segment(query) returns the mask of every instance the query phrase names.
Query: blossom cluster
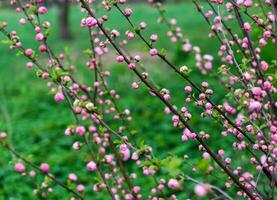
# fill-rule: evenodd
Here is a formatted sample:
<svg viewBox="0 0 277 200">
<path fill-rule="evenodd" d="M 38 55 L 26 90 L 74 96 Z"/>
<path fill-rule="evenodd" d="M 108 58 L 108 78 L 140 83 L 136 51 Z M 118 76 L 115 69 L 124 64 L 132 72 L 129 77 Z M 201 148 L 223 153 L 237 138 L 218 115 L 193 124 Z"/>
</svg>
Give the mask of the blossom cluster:
<svg viewBox="0 0 277 200">
<path fill-rule="evenodd" d="M 45 162 L 37 165 L 16 152 L 9 144 L 6 138 L 8 133 L 0 132 L 0 143 L 19 159 L 14 164 L 14 170 L 24 176 L 36 177 L 39 173 L 70 193 L 72 199 L 85 199 L 86 190 L 91 190 L 96 193 L 103 192 L 112 199 L 136 200 L 141 199 L 181 199 L 183 194 L 187 192 L 186 181 L 194 184 L 193 194 L 200 197 L 228 199 L 241 198 L 257 200 L 274 198 L 274 190 L 277 184 L 276 174 L 277 166 L 277 122 L 276 118 L 277 108 L 275 83 L 277 78 L 271 72 L 276 70 L 276 57 L 272 54 L 273 60 L 266 60 L 262 53 L 276 43 L 276 14 L 277 4 L 268 0 L 208 0 L 204 1 L 192 0 L 197 10 L 210 29 L 207 40 L 218 40 L 217 55 L 205 54 L 205 50 L 190 42 L 176 20 L 167 17 L 163 4 L 148 0 L 149 5 L 155 7 L 160 15 L 158 22 L 165 29 L 168 42 L 178 45 L 184 55 L 192 55 L 195 62 L 194 66 L 183 65 L 178 67 L 157 44 L 163 35 L 152 33 L 151 27 L 145 21 L 135 22 L 132 16 L 137 14 L 125 0 L 104 0 L 101 4 L 105 14 L 100 17 L 95 0 L 75 0 L 83 17 L 76 28 L 88 30 L 87 39 L 90 48 L 85 50 L 87 58 L 84 64 L 94 76 L 89 85 L 79 82 L 74 75 L 78 68 L 65 66 L 65 61 L 72 62 L 62 53 L 56 53 L 48 40 L 50 36 L 51 24 L 47 19 L 48 11 L 43 0 L 27 1 L 11 0 L 11 4 L 15 7 L 15 12 L 22 16 L 17 24 L 24 27 L 28 22 L 34 33 L 33 38 L 37 45 L 37 49 L 29 48 L 20 37 L 16 30 L 10 30 L 9 23 L 5 21 L 0 23 L 0 31 L 9 41 L 10 48 L 19 52 L 27 58 L 26 67 L 35 70 L 37 76 L 45 81 L 55 102 L 66 104 L 76 120 L 65 129 L 63 137 L 72 137 L 72 151 L 78 151 L 84 148 L 89 156 L 80 165 L 90 174 L 100 178 L 92 182 L 92 188 L 79 182 L 78 170 L 68 174 L 67 183 L 60 182 L 51 171 L 50 163 Z M 197 172 L 196 165 L 184 151 L 182 156 L 176 155 L 162 158 L 155 152 L 150 144 L 137 145 L 132 134 L 132 128 L 128 122 L 132 121 L 131 109 L 119 107 L 120 95 L 116 90 L 110 88 L 107 80 L 111 73 L 103 61 L 105 57 L 126 67 L 129 73 L 135 75 L 136 79 L 130 85 L 130 89 L 139 90 L 141 86 L 147 88 L 150 95 L 159 100 L 165 109 L 159 111 L 171 119 L 172 127 L 180 132 L 179 136 L 171 135 L 166 137 L 174 137 L 185 145 L 189 142 L 197 144 L 194 150 L 200 152 L 202 156 L 196 159 L 208 165 L 205 172 L 193 178 L 192 174 Z M 175 105 L 174 98 L 184 98 L 176 95 L 163 83 L 157 86 L 150 73 L 143 67 L 145 53 L 155 61 L 160 60 L 176 77 L 184 79 L 183 91 L 179 91 L 185 98 L 182 105 Z M 194 118 L 202 119 L 207 118 L 220 127 L 212 134 L 191 125 Z M 123 33 L 117 30 L 120 23 L 108 28 L 106 22 L 114 16 L 109 14 L 111 10 L 120 14 L 123 22 L 130 27 Z M 133 40 L 138 40 L 147 47 L 146 52 L 133 55 L 132 50 L 125 50 Z M 227 97 L 215 102 L 216 88 L 210 87 L 209 78 L 216 80 L 218 87 L 223 87 Z M 40 191 L 35 190 L 36 194 L 44 197 L 56 191 L 44 181 Z M 212 177 L 216 172 L 224 178 L 213 183 L 202 177 Z M 212 145 L 218 138 L 229 141 L 229 146 Z M 191 71 L 202 74 L 204 80 L 194 80 Z M 190 163 L 191 171 L 181 171 L 183 163 Z M 144 177 L 150 177 L 151 185 L 144 184 Z M 191 112 L 191 107 L 199 108 L 201 114 Z M 112 128 L 110 118 L 117 122 L 117 128 Z M 151 31 L 150 37 L 145 36 L 145 31 Z M 243 158 L 240 163 L 234 161 L 239 158 Z M 237 24 L 233 28 L 230 24 Z M 219 61 L 215 66 L 215 60 Z"/>
</svg>

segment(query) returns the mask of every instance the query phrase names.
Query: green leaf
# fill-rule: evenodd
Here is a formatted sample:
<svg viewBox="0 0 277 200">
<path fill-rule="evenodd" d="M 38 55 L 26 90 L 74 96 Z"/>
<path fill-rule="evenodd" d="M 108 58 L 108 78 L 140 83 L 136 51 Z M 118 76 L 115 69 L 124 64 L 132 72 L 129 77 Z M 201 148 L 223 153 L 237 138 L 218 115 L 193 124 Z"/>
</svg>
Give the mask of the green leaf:
<svg viewBox="0 0 277 200">
<path fill-rule="evenodd" d="M 37 7 L 33 5 L 30 9 L 32 13 L 36 14 L 38 11 Z"/>
<path fill-rule="evenodd" d="M 171 156 L 161 161 L 161 165 L 162 169 L 168 172 L 170 176 L 175 177 L 179 175 L 182 171 L 181 172 L 181 167 L 184 161 L 176 156 Z"/>
<path fill-rule="evenodd" d="M 163 47 L 160 52 L 160 55 L 163 57 L 167 56 L 166 55 L 166 51 Z"/>
<path fill-rule="evenodd" d="M 83 54 L 90 57 L 92 54 L 92 50 L 90 49 L 85 49 L 83 52 Z"/>
<path fill-rule="evenodd" d="M 16 55 L 17 57 L 23 55 L 23 52 L 19 51 L 16 53 Z"/>
<path fill-rule="evenodd" d="M 0 40 L 0 44 L 9 44 L 9 45 L 14 43 L 10 40 L 8 39 L 6 40 Z"/>
<path fill-rule="evenodd" d="M 105 132 L 105 127 L 104 127 L 100 125 L 99 128 L 99 132 L 100 134 L 104 134 Z"/>
<path fill-rule="evenodd" d="M 207 172 L 208 170 L 208 168 L 210 164 L 211 160 L 209 159 L 203 159 L 199 161 L 196 166 L 197 169 L 202 172 Z"/>
<path fill-rule="evenodd" d="M 46 29 L 44 33 L 45 37 L 48 37 L 52 31 L 52 28 L 47 28 L 49 29 Z"/>
<path fill-rule="evenodd" d="M 108 4 L 111 6 L 117 3 L 117 0 L 108 0 Z"/>
</svg>

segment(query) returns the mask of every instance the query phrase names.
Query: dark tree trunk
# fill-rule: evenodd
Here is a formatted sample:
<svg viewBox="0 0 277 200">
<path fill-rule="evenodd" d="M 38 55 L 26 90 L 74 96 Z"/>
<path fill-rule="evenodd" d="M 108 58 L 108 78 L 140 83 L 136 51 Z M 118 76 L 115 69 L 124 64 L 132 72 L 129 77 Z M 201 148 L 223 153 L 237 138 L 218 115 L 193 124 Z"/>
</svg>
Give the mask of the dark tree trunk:
<svg viewBox="0 0 277 200">
<path fill-rule="evenodd" d="M 69 20 L 70 4 L 70 0 L 59 0 L 61 1 L 56 1 L 58 2 L 59 12 L 59 18 L 60 34 L 61 38 L 65 40 L 69 40 L 73 38 L 72 37 L 69 24 Z"/>
</svg>

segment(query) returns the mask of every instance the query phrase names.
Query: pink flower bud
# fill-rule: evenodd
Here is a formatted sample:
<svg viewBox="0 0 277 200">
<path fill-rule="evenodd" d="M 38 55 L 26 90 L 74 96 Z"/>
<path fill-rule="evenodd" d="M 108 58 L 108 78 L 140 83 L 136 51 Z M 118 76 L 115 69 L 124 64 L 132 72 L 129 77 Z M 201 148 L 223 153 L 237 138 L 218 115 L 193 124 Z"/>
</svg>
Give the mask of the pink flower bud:
<svg viewBox="0 0 277 200">
<path fill-rule="evenodd" d="M 76 133 L 81 136 L 83 136 L 85 134 L 86 130 L 84 126 L 80 126 L 76 127 Z"/>
<path fill-rule="evenodd" d="M 80 184 L 79 185 L 78 184 L 76 188 L 78 192 L 83 192 L 85 189 L 84 185 Z"/>
<path fill-rule="evenodd" d="M 38 26 L 35 27 L 35 32 L 40 33 L 41 32 L 41 28 Z"/>
<path fill-rule="evenodd" d="M 184 90 L 187 94 L 191 93 L 192 92 L 192 88 L 190 86 L 186 86 Z"/>
<path fill-rule="evenodd" d="M 249 32 L 251 29 L 251 25 L 250 24 L 246 22 L 247 23 L 244 23 L 243 27 L 245 31 Z"/>
<path fill-rule="evenodd" d="M 32 68 L 33 67 L 33 63 L 32 62 L 28 62 L 26 65 L 27 68 Z"/>
<path fill-rule="evenodd" d="M 258 111 L 262 108 L 262 104 L 260 102 L 256 101 L 251 101 L 249 107 L 250 110 L 254 111 Z"/>
<path fill-rule="evenodd" d="M 14 166 L 15 171 L 19 173 L 23 173 L 25 171 L 25 167 L 24 164 L 20 163 L 16 163 Z"/>
<path fill-rule="evenodd" d="M 123 156 L 123 160 L 125 161 L 129 160 L 129 159 L 131 155 L 130 150 L 126 144 L 121 144 L 120 147 L 120 151 Z"/>
<path fill-rule="evenodd" d="M 131 32 L 130 31 L 127 35 L 128 40 L 132 40 L 135 36 L 134 33 Z"/>
<path fill-rule="evenodd" d="M 183 134 L 181 139 L 182 139 L 183 142 L 189 141 L 187 140 L 189 139 L 187 135 Z"/>
<path fill-rule="evenodd" d="M 39 41 L 43 41 L 44 37 L 45 36 L 41 33 L 38 33 L 36 36 L 36 41 L 41 42 Z"/>
<path fill-rule="evenodd" d="M 195 194 L 200 197 L 206 196 L 207 192 L 208 194 L 209 187 L 205 186 L 207 185 L 201 184 L 197 184 L 194 189 Z"/>
<path fill-rule="evenodd" d="M 171 98 L 172 97 L 168 94 L 165 94 L 163 97 L 165 101 L 169 101 Z"/>
<path fill-rule="evenodd" d="M 199 99 L 203 100 L 204 98 L 205 100 L 206 96 L 204 93 L 202 93 L 199 95 Z"/>
<path fill-rule="evenodd" d="M 77 181 L 78 178 L 76 174 L 72 173 L 71 172 L 68 176 L 68 179 L 73 182 Z"/>
<path fill-rule="evenodd" d="M 134 89 L 138 89 L 139 87 L 138 83 L 137 82 L 133 82 L 132 85 L 133 90 Z"/>
<path fill-rule="evenodd" d="M 48 79 L 49 78 L 49 74 L 47 72 L 43 72 L 42 77 L 44 79 Z"/>
<path fill-rule="evenodd" d="M 265 81 L 263 85 L 265 90 L 270 90 L 271 88 L 271 83 L 269 81 Z"/>
<path fill-rule="evenodd" d="M 185 43 L 183 46 L 183 50 L 186 52 L 187 52 L 191 51 L 192 47 L 193 46 L 189 43 Z"/>
<path fill-rule="evenodd" d="M 170 179 L 168 183 L 168 187 L 171 189 L 175 190 L 180 189 L 180 184 L 177 179 Z"/>
<path fill-rule="evenodd" d="M 261 88 L 257 87 L 253 87 L 255 88 L 252 88 L 252 93 L 257 96 L 261 95 L 262 93 L 262 92 Z"/>
<path fill-rule="evenodd" d="M 20 25 L 22 25 L 26 24 L 26 20 L 23 18 L 22 17 L 19 21 Z"/>
<path fill-rule="evenodd" d="M 57 93 L 54 98 L 56 102 L 62 102 L 63 101 L 65 97 L 64 97 L 63 93 Z"/>
<path fill-rule="evenodd" d="M 203 158 L 205 159 L 209 159 L 210 158 L 210 154 L 206 152 L 203 153 Z"/>
<path fill-rule="evenodd" d="M 138 186 L 134 186 L 134 189 L 133 190 L 136 194 L 140 192 L 140 187 Z"/>
<path fill-rule="evenodd" d="M 46 163 L 42 163 L 40 166 L 40 170 L 45 173 L 48 173 L 49 171 L 49 165 Z"/>
<path fill-rule="evenodd" d="M 96 163 L 94 161 L 90 161 L 87 165 L 87 170 L 90 171 L 95 171 L 97 168 Z"/>
<path fill-rule="evenodd" d="M 126 16 L 130 16 L 133 12 L 131 8 L 126 8 L 124 11 L 124 13 Z"/>
<path fill-rule="evenodd" d="M 97 20 L 96 19 L 92 17 L 89 17 L 85 19 L 85 24 L 89 27 L 91 28 L 95 26 L 96 24 L 97 26 Z"/>
<path fill-rule="evenodd" d="M 225 154 L 224 150 L 220 149 L 218 152 L 218 153 L 221 157 Z"/>
<path fill-rule="evenodd" d="M 128 66 L 130 70 L 131 68 L 131 70 L 135 69 L 135 64 L 134 63 L 130 63 Z"/>
<path fill-rule="evenodd" d="M 176 123 L 177 122 L 179 122 L 179 116 L 177 115 L 173 115 L 172 120 L 172 121 Z"/>
<path fill-rule="evenodd" d="M 247 7 L 251 7 L 253 4 L 252 0 L 245 0 L 244 3 L 245 6 Z"/>
<path fill-rule="evenodd" d="M 141 22 L 140 25 L 141 29 L 146 29 L 147 25 L 145 22 Z"/>
<path fill-rule="evenodd" d="M 39 48 L 40 53 L 41 52 L 45 52 L 47 49 L 45 45 L 40 45 Z"/>
<path fill-rule="evenodd" d="M 124 61 L 124 57 L 120 55 L 121 56 L 117 56 L 116 61 L 119 62 L 123 62 Z"/>
<path fill-rule="evenodd" d="M 263 36 L 265 39 L 269 39 L 271 36 L 271 32 L 267 30 L 267 32 L 266 30 L 263 34 Z"/>
<path fill-rule="evenodd" d="M 38 13 L 41 14 L 46 14 L 47 12 L 47 8 L 43 6 L 41 6 L 40 8 L 39 6 Z"/>
<path fill-rule="evenodd" d="M 26 56 L 31 57 L 33 55 L 34 51 L 31 49 L 29 48 L 25 50 L 25 54 Z"/>
<path fill-rule="evenodd" d="M 157 41 L 158 37 L 156 34 L 152 34 L 150 37 L 150 40 L 153 42 Z"/>
<path fill-rule="evenodd" d="M 158 53 L 157 49 L 154 48 L 150 50 L 150 54 L 151 56 L 155 56 L 159 54 Z"/>
<path fill-rule="evenodd" d="M 261 61 L 260 65 L 262 66 L 260 66 L 263 71 L 266 71 L 267 70 L 269 66 L 267 62 L 263 61 Z"/>
<path fill-rule="evenodd" d="M 262 37 L 259 41 L 259 45 L 262 46 L 266 46 L 267 44 L 266 40 L 263 38 Z"/>
</svg>

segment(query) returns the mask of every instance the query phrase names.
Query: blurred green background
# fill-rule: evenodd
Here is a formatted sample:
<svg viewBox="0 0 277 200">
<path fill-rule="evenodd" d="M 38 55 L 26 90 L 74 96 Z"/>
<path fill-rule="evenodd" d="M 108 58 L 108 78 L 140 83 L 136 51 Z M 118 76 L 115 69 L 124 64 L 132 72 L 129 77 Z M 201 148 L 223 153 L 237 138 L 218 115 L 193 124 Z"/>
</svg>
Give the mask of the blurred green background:
<svg viewBox="0 0 277 200">
<path fill-rule="evenodd" d="M 84 158 L 86 151 L 84 147 L 79 153 L 71 149 L 73 139 L 64 136 L 64 131 L 68 124 L 75 122 L 65 102 L 61 104 L 55 103 L 46 86 L 46 82 L 36 77 L 34 70 L 30 70 L 25 67 L 26 59 L 22 57 L 16 57 L 16 52 L 9 49 L 7 45 L 0 43 L 0 130 L 9 132 L 9 139 L 16 150 L 37 164 L 47 161 L 51 166 L 51 170 L 59 180 L 65 181 L 68 173 L 75 172 L 81 178 L 77 181 L 86 185 L 86 196 L 90 199 L 109 199 L 105 194 L 97 195 L 92 191 L 92 184 L 96 174 L 86 174 Z M 181 143 L 181 131 L 175 130 L 171 124 L 171 118 L 163 114 L 163 105 L 156 99 L 148 94 L 146 89 L 142 87 L 135 91 L 131 89 L 131 83 L 137 79 L 127 68 L 124 64 L 116 64 L 110 61 L 115 59 L 115 55 L 112 55 L 104 60 L 104 67 L 110 70 L 112 75 L 107 80 L 111 89 L 116 89 L 121 96 L 119 103 L 121 109 L 130 108 L 134 120 L 130 125 L 138 131 L 136 138 L 137 144 L 144 140 L 146 144 L 151 144 L 158 157 L 162 159 L 169 155 L 176 155 L 181 158 L 186 154 L 190 156 L 196 166 L 200 161 L 201 154 L 196 151 L 197 146 L 195 142 Z M 85 63 L 86 59 L 81 52 L 90 46 L 87 37 L 87 30 L 78 27 L 82 16 L 77 7 L 72 5 L 70 15 L 70 27 L 73 37 L 72 41 L 64 41 L 59 38 L 58 12 L 57 7 L 52 7 L 46 17 L 54 27 L 49 40 L 56 53 L 63 52 L 65 48 L 72 54 L 71 63 L 78 67 L 77 78 L 89 84 L 91 74 L 87 73 Z M 178 66 L 188 65 L 193 71 L 191 75 L 197 84 L 204 80 L 199 70 L 195 68 L 193 54 L 186 54 L 182 52 L 180 43 L 174 44 L 170 43 L 166 35 L 167 29 L 166 24 L 156 24 L 159 15 L 155 7 L 140 3 L 131 5 L 134 11 L 132 18 L 136 23 L 145 21 L 149 28 L 142 33 L 147 37 L 156 32 L 160 38 L 156 46 L 166 48 L 168 57 Z M 202 54 L 211 54 L 216 56 L 218 44 L 215 39 L 207 39 L 209 28 L 192 3 L 186 1 L 182 3 L 165 3 L 168 18 L 176 18 L 179 26 L 183 29 L 185 36 L 189 38 L 192 44 L 196 44 L 203 50 Z M 127 48 L 131 54 L 140 53 L 143 57 L 144 66 L 158 85 L 170 89 L 173 97 L 172 101 L 179 107 L 185 104 L 183 89 L 187 84 L 156 58 L 151 58 L 147 55 L 148 49 L 136 38 Z M 39 176 L 34 180 L 28 177 L 22 177 L 13 171 L 13 166 L 10 162 L 11 156 L 5 149 L 1 148 L 0 163 L 0 199 L 36 199 L 32 193 L 33 189 L 37 188 L 36 182 L 40 182 L 43 178 Z M 17 30 L 23 42 L 23 46 L 36 49 L 38 44 L 34 42 L 34 34 L 29 25 L 19 26 L 19 15 L 15 15 L 14 11 L 7 8 L 0 8 L 0 20 L 9 22 L 9 30 Z M 210 119 L 196 117 L 201 111 L 193 107 L 188 107 L 194 116 L 190 123 L 197 131 L 203 130 L 211 134 L 214 139 L 210 143 L 216 151 L 225 145 L 231 145 L 231 142 L 219 142 L 220 128 Z M 123 17 L 113 10 L 109 14 L 110 20 L 105 24 L 110 28 L 117 28 L 122 34 L 130 28 L 127 23 L 122 23 Z M 216 91 L 213 100 L 219 102 L 226 94 L 225 88 L 217 85 L 217 80 L 207 77 L 211 88 Z M 206 176 L 201 173 L 196 173 L 195 177 L 202 181 L 208 181 L 222 187 L 224 183 L 221 179 L 221 174 L 212 176 Z M 197 199 L 191 190 L 194 184 L 186 183 L 183 193 L 179 191 L 180 199 L 188 198 Z M 59 187 L 53 185 L 54 192 L 48 199 L 67 199 L 67 193 Z M 145 177 L 144 183 L 136 182 L 136 184 L 149 184 L 149 191 L 154 185 L 151 179 Z M 185 164 L 181 166 L 185 173 L 192 174 L 190 165 Z M 218 61 L 216 58 L 213 66 L 217 68 Z M 135 167 L 128 163 L 130 172 Z M 239 163 L 241 155 L 237 155 Z M 4 36 L 0 34 L 0 40 Z M 113 121 L 108 122 L 113 125 Z"/>
</svg>

